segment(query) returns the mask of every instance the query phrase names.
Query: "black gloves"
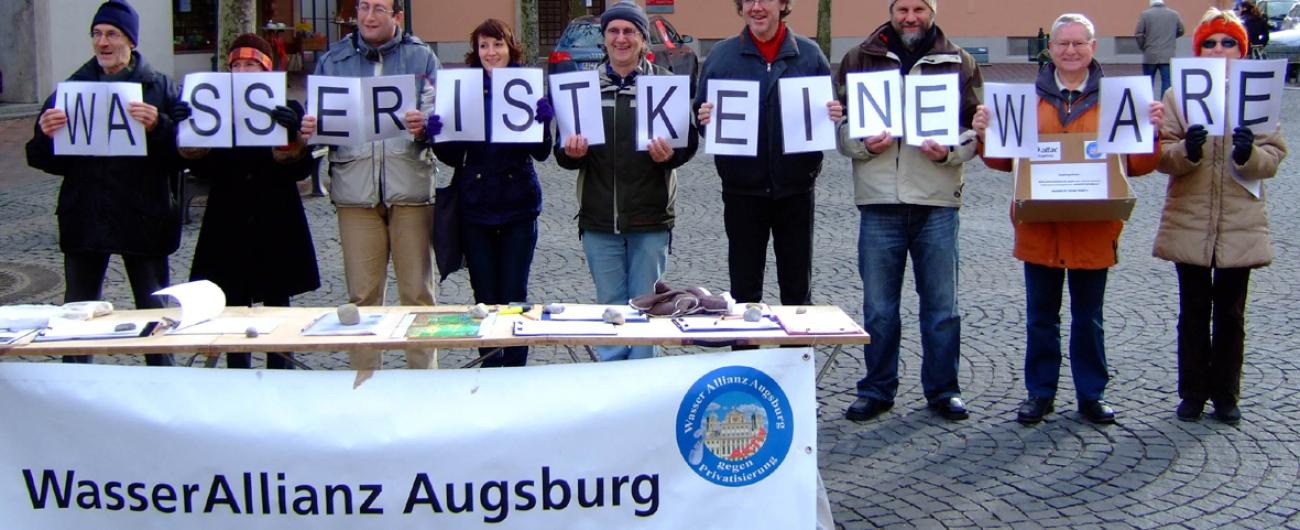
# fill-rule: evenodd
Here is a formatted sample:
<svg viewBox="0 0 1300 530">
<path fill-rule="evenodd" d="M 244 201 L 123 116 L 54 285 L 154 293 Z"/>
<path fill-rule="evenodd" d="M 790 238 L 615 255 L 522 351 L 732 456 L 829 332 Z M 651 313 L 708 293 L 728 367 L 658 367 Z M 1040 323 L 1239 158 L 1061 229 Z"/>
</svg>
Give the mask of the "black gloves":
<svg viewBox="0 0 1300 530">
<path fill-rule="evenodd" d="M 1251 129 L 1244 127 L 1238 127 L 1233 130 L 1232 141 L 1233 147 L 1232 154 L 1232 158 L 1237 165 L 1243 165 L 1247 163 L 1253 151 L 1255 135 Z"/>
<path fill-rule="evenodd" d="M 192 108 L 186 101 L 177 101 L 172 107 L 168 115 L 173 123 L 179 124 L 179 123 L 188 119 L 192 114 Z"/>
<path fill-rule="evenodd" d="M 304 109 L 298 101 L 290 100 L 287 106 L 281 105 L 274 108 L 270 114 L 273 120 L 278 124 L 284 127 L 288 132 L 290 139 L 296 138 L 300 130 L 301 126 L 302 118 L 305 113 Z"/>
<path fill-rule="evenodd" d="M 1203 148 L 1209 133 L 1203 125 L 1197 124 L 1189 127 L 1186 131 L 1184 140 L 1188 161 L 1194 163 L 1198 163 L 1203 154 Z"/>
</svg>

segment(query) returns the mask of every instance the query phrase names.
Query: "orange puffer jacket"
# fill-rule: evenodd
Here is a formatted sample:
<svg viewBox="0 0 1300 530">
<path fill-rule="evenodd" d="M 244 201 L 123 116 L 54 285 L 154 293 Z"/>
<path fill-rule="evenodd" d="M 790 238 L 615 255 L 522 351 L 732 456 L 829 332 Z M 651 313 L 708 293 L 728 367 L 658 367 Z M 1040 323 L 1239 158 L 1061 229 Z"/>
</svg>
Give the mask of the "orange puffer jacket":
<svg viewBox="0 0 1300 530">
<path fill-rule="evenodd" d="M 1123 221 L 1016 223 L 1013 202 L 1011 216 L 1015 232 L 1014 256 L 1022 261 L 1049 267 L 1071 269 L 1105 269 L 1117 264 L 1118 239 L 1123 227 Z M 1042 69 L 1036 86 L 1039 97 L 1038 110 L 1039 134 L 1068 133 L 1092 133 L 1098 131 L 1100 111 L 1098 107 L 1101 67 L 1094 62 L 1087 82 L 1081 95 L 1075 98 L 1073 104 L 1068 105 L 1058 91 L 1052 66 Z M 1146 175 L 1157 167 L 1159 157 L 1157 140 L 1151 154 L 1124 155 L 1128 176 Z M 1003 171 L 1011 171 L 1012 159 L 984 158 L 985 163 L 991 168 Z"/>
</svg>

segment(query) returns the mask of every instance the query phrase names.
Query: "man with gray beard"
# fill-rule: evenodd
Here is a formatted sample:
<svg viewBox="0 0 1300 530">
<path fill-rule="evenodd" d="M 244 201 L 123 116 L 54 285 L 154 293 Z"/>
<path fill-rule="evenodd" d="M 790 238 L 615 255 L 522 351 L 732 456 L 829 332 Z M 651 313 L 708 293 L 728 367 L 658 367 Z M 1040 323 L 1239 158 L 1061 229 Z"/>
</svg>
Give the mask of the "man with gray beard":
<svg viewBox="0 0 1300 530">
<path fill-rule="evenodd" d="M 886 132 L 863 139 L 849 137 L 849 122 L 839 123 L 838 151 L 852 159 L 856 203 L 860 212 L 858 261 L 864 289 L 863 304 L 864 326 L 873 339 L 864 349 L 866 375 L 857 385 L 858 399 L 846 410 L 846 418 L 859 422 L 873 418 L 892 408 L 899 383 L 900 299 L 903 278 L 909 254 L 913 262 L 916 288 L 920 299 L 920 322 L 922 354 L 921 381 L 928 407 L 946 420 L 964 420 L 968 415 L 959 389 L 960 323 L 957 292 L 959 211 L 963 184 L 963 164 L 977 153 L 977 137 L 971 127 L 983 82 L 977 65 L 971 56 L 948 40 L 934 23 L 937 0 L 892 0 L 889 5 L 891 20 L 877 28 L 868 39 L 845 55 L 835 75 L 841 99 L 852 111 L 860 105 L 854 94 L 845 94 L 845 80 L 848 73 L 897 69 L 904 75 L 958 74 L 960 80 L 959 142 L 951 147 L 927 138 L 920 146 L 909 145 Z M 905 97 L 904 112 L 912 112 Z"/>
</svg>

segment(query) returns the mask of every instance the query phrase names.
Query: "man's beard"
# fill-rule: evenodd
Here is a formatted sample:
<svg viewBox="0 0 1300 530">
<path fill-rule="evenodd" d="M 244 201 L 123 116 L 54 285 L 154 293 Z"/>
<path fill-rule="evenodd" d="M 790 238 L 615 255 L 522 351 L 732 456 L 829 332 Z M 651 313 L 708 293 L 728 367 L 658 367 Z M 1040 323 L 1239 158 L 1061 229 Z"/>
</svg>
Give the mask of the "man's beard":
<svg viewBox="0 0 1300 530">
<path fill-rule="evenodd" d="M 929 26 L 922 26 L 918 32 L 907 32 L 901 25 L 895 24 L 894 29 L 899 35 L 904 46 L 909 49 L 913 48 L 923 40 L 928 33 L 930 28 Z"/>
</svg>

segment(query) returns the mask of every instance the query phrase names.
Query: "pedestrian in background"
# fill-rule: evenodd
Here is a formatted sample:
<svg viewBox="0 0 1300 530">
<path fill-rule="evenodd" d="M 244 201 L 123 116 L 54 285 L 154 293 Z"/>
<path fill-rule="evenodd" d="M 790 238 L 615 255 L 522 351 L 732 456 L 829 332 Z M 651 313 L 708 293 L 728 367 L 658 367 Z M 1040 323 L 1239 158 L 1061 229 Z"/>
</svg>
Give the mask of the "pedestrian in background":
<svg viewBox="0 0 1300 530">
<path fill-rule="evenodd" d="M 211 185 L 191 268 L 190 281 L 209 280 L 222 288 L 228 306 L 251 306 L 259 302 L 268 307 L 288 307 L 292 296 L 314 291 L 320 284 L 316 252 L 296 182 L 309 177 L 316 162 L 298 133 L 303 113 L 301 104 L 290 100 L 287 105 L 274 107 L 269 117 L 288 131 L 289 143 L 281 147 L 181 148 L 180 152 L 197 175 L 210 179 Z M 270 44 L 255 34 L 242 34 L 232 42 L 227 58 L 228 69 L 235 74 L 265 72 L 272 69 L 274 51 Z M 292 352 L 272 352 L 267 354 L 266 367 L 274 369 L 292 369 Z M 251 368 L 251 353 L 232 352 L 227 354 L 227 366 L 231 368 Z M 188 103 L 180 102 L 175 116 L 179 122 L 187 118 L 190 110 Z"/>
<path fill-rule="evenodd" d="M 1248 51 L 1248 57 L 1252 59 L 1265 59 L 1264 47 L 1269 43 L 1271 26 L 1254 1 L 1248 1 L 1242 2 L 1240 8 L 1242 25 L 1245 27 L 1249 42 Z"/>
<path fill-rule="evenodd" d="M 362 306 L 383 306 L 385 299 L 390 257 L 396 278 L 400 306 L 427 306 L 435 304 L 432 239 L 435 161 L 424 133 L 427 112 L 431 111 L 439 61 L 429 46 L 413 35 L 403 32 L 400 23 L 405 3 L 400 0 L 363 0 L 357 4 L 357 30 L 336 42 L 317 61 L 316 76 L 369 77 L 414 74 L 419 109 L 405 112 L 402 123 L 412 137 L 401 136 L 357 145 L 329 147 L 330 196 L 336 208 L 349 302 Z M 436 368 L 436 349 L 407 349 L 406 356 L 407 368 Z M 350 365 L 356 370 L 373 370 L 382 367 L 382 351 L 350 353 Z M 318 117 L 306 115 L 301 128 L 304 140 L 315 135 Z"/>
<path fill-rule="evenodd" d="M 1115 412 L 1103 399 L 1109 376 L 1106 360 L 1103 309 L 1108 270 L 1118 262 L 1117 248 L 1124 221 L 1016 222 L 1016 203 L 1012 204 L 1011 218 L 1015 231 L 1014 256 L 1024 262 L 1026 327 L 1025 384 L 1028 395 L 1017 411 L 1017 422 L 1034 425 L 1054 411 L 1062 360 L 1060 313 L 1066 279 L 1069 285 L 1071 320 L 1069 355 L 1079 414 L 1089 422 L 1102 424 L 1115 423 Z M 1100 115 L 1099 104 L 1102 67 L 1094 58 L 1097 45 L 1093 23 L 1081 14 L 1063 14 L 1052 25 L 1051 39 L 1052 63 L 1040 71 L 1036 84 L 1039 134 L 1070 133 L 1097 134 Z M 1149 154 L 1123 156 L 1128 176 L 1146 175 L 1155 169 L 1159 154 L 1155 149 Z M 981 105 L 973 122 L 982 140 L 991 120 L 989 109 Z M 1164 105 L 1154 100 L 1146 112 L 1158 131 L 1164 119 Z M 983 157 L 988 167 L 1011 172 L 1013 160 Z"/>
<path fill-rule="evenodd" d="M 1178 12 L 1166 6 L 1164 0 L 1150 0 L 1150 7 L 1141 13 L 1135 31 L 1137 43 L 1143 54 L 1142 74 L 1151 77 L 1157 99 L 1167 91 L 1171 84 L 1170 62 L 1176 51 L 1176 40 L 1186 32 Z M 1160 85 L 1155 84 L 1157 72 L 1160 77 Z"/>
<path fill-rule="evenodd" d="M 606 143 L 591 146 L 583 135 L 571 135 L 554 147 L 558 166 L 578 172 L 578 230 L 596 289 L 597 304 L 625 306 L 631 298 L 652 293 L 656 282 L 665 272 L 674 221 L 678 169 L 693 157 L 699 142 L 694 125 L 687 132 L 689 146 L 675 149 L 662 137 L 653 138 L 645 151 L 637 151 L 635 99 L 640 76 L 670 75 L 669 71 L 648 61 L 648 19 L 641 7 L 631 0 L 624 0 L 608 8 L 600 18 L 607 60 L 598 66 Z M 598 346 L 597 350 L 601 360 L 635 359 L 655 356 L 655 346 Z"/>
<path fill-rule="evenodd" d="M 848 420 L 866 421 L 892 408 L 899 383 L 899 355 L 901 340 L 901 293 L 907 261 L 911 257 L 919 299 L 922 360 L 920 380 L 928 408 L 950 421 L 968 418 L 958 379 L 961 348 L 961 319 L 958 307 L 959 233 L 964 164 L 978 152 L 970 122 L 980 102 L 982 78 L 974 58 L 948 39 L 935 22 L 937 5 L 933 0 L 891 0 L 889 21 L 876 28 L 869 37 L 845 55 L 835 76 L 841 90 L 849 73 L 897 69 L 902 75 L 933 74 L 957 74 L 960 86 L 958 121 L 961 131 L 957 146 L 946 146 L 927 138 L 919 147 L 903 142 L 886 131 L 868 138 L 850 139 L 847 121 L 838 125 L 838 151 L 853 160 L 854 199 L 859 211 L 858 267 L 863 283 L 863 324 L 873 341 L 864 347 L 865 376 L 857 383 L 857 400 L 846 409 Z"/>
<path fill-rule="evenodd" d="M 1178 394 L 1181 399 L 1175 414 L 1182 421 L 1196 421 L 1202 416 L 1206 400 L 1214 402 L 1214 418 L 1231 425 L 1240 422 L 1240 381 L 1244 358 L 1245 310 L 1251 269 L 1269 265 L 1273 259 L 1263 180 L 1274 177 L 1288 151 L 1280 129 L 1258 134 L 1245 127 L 1235 127 L 1230 136 L 1209 136 L 1205 126 L 1189 124 L 1172 92 L 1165 95 L 1165 118 L 1160 137 L 1161 151 L 1159 170 L 1169 175 L 1165 204 L 1152 254 L 1174 263 L 1179 285 L 1179 312 L 1177 330 Z M 1195 54 L 1200 57 L 1226 57 L 1229 61 L 1245 58 L 1247 31 L 1232 12 L 1211 8 L 1195 31 Z"/>
<path fill-rule="evenodd" d="M 550 154 L 552 138 L 549 123 L 554 114 L 549 100 L 544 97 L 537 101 L 537 121 L 544 125 L 544 139 L 538 143 L 446 142 L 434 144 L 434 151 L 440 160 L 455 170 L 451 184 L 456 188 L 461 243 L 475 301 L 484 304 L 504 304 L 528 301 L 528 277 L 538 237 L 538 218 L 542 209 L 542 193 L 533 161 L 543 162 Z M 523 62 L 523 50 L 510 26 L 498 19 L 489 19 L 474 29 L 469 37 L 474 48 L 464 57 L 468 67 L 484 69 L 484 116 L 492 116 L 491 76 L 494 69 L 520 66 Z M 480 348 L 481 353 L 499 352 L 483 360 L 482 367 L 521 366 L 526 365 L 528 346 L 502 348 Z M 433 138 L 442 128 L 441 118 L 435 114 L 430 116 L 427 130 Z M 491 119 L 486 119 L 487 137 L 491 137 Z M 444 277 L 451 271 L 439 271 Z"/>
<path fill-rule="evenodd" d="M 136 49 L 139 43 L 139 15 L 125 0 L 110 0 L 100 5 L 91 23 L 90 38 L 94 56 L 69 77 L 67 81 L 139 83 L 144 101 L 128 103 L 127 116 L 143 125 L 148 155 L 99 157 L 55 155 L 53 136 L 70 123 L 66 111 L 54 107 L 54 94 L 45 101 L 32 138 L 26 145 L 27 162 L 30 167 L 63 177 L 56 209 L 60 248 L 64 255 L 65 302 L 101 300 L 103 283 L 111 254 L 121 255 L 137 309 L 163 308 L 162 301 L 151 293 L 170 285 L 169 256 L 179 248 L 181 227 L 177 200 L 171 190 L 181 168 L 175 140 L 175 122 L 170 115 L 180 99 L 170 77 L 154 69 Z M 146 354 L 147 365 L 173 365 L 172 354 Z M 65 363 L 91 363 L 90 355 L 63 356 Z"/>
</svg>

